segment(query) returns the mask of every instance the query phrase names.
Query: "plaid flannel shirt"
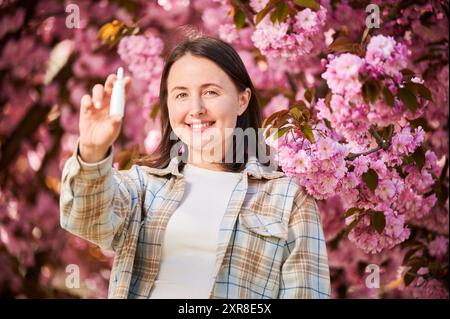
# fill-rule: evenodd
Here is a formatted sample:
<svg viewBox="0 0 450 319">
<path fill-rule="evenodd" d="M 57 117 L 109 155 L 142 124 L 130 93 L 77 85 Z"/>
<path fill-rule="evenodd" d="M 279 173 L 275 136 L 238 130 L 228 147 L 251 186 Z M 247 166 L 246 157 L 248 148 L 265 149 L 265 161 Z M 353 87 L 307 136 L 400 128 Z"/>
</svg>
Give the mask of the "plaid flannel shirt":
<svg viewBox="0 0 450 319">
<path fill-rule="evenodd" d="M 288 298 L 330 298 L 330 280 L 327 253 L 319 212 L 315 200 L 304 192 L 303 188 L 281 172 L 271 171 L 252 157 L 242 172 L 242 177 L 233 191 L 228 206 L 221 223 L 213 285 L 210 292 L 210 298 L 249 298 L 253 299 Z M 60 223 L 64 229 L 107 250 L 113 250 L 115 254 L 108 293 L 108 298 L 148 298 L 159 270 L 164 232 L 170 217 L 182 199 L 184 188 L 183 174 L 178 169 L 179 159 L 174 157 L 166 168 L 160 169 L 134 165 L 128 170 L 117 170 L 112 166 L 114 149 L 110 148 L 108 156 L 100 162 L 90 164 L 83 162 L 79 156 L 78 147 L 64 165 L 62 176 L 60 202 Z"/>
</svg>

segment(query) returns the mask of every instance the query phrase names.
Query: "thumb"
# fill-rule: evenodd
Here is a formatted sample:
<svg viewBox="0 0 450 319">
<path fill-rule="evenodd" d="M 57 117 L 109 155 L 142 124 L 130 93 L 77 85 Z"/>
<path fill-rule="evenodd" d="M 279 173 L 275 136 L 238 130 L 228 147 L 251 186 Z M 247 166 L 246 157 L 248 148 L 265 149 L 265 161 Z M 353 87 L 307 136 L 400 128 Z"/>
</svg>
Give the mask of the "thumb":
<svg viewBox="0 0 450 319">
<path fill-rule="evenodd" d="M 117 115 L 114 115 L 109 117 L 109 121 L 111 125 L 114 129 L 116 129 L 120 128 L 121 123 L 123 118 L 122 117 Z"/>
<path fill-rule="evenodd" d="M 119 125 L 122 121 L 122 118 L 124 117 L 117 115 L 111 115 L 109 118 L 112 124 L 113 123 L 119 123 Z"/>
</svg>

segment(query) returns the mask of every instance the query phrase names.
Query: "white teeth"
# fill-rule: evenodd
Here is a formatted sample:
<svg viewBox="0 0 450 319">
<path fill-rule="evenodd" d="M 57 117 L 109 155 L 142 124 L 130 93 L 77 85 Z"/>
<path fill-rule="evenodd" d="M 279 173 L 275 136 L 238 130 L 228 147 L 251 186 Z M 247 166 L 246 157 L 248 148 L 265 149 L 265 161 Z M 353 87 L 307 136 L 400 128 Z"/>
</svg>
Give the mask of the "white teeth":
<svg viewBox="0 0 450 319">
<path fill-rule="evenodd" d="M 195 129 L 200 129 L 211 126 L 212 124 L 212 122 L 207 122 L 205 123 L 195 123 L 191 124 L 192 128 Z"/>
</svg>

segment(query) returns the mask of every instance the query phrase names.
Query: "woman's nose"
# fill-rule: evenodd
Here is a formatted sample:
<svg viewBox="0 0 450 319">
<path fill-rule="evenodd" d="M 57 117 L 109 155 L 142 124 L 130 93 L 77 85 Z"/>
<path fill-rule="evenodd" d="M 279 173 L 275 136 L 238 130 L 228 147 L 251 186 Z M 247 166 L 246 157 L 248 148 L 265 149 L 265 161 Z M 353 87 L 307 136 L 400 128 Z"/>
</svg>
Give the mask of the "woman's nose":
<svg viewBox="0 0 450 319">
<path fill-rule="evenodd" d="M 205 112 L 202 110 L 201 110 L 194 112 L 190 112 L 190 116 L 195 118 L 196 117 L 204 115 Z"/>
<path fill-rule="evenodd" d="M 191 116 L 195 116 L 202 115 L 206 113 L 206 110 L 203 101 L 201 100 L 202 99 L 198 97 L 193 99 L 191 107 L 190 112 L 189 112 Z"/>
</svg>

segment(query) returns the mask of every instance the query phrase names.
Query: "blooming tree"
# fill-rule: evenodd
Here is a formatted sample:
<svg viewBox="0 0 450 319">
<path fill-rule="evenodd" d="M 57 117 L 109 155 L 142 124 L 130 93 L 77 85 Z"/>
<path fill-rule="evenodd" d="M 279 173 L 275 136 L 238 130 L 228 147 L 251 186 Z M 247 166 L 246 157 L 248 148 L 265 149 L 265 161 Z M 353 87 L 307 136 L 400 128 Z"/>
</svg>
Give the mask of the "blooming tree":
<svg viewBox="0 0 450 319">
<path fill-rule="evenodd" d="M 53 0 L 28 2 L 10 0 L 0 3 L 0 144 L 0 297 L 106 297 L 112 255 L 61 230 L 59 226 L 59 180 L 64 162 L 73 152 L 78 133 L 78 113 L 80 97 L 122 65 L 134 80 L 127 104 L 122 134 L 116 143 L 114 165 L 121 169 L 128 169 L 136 153 L 152 153 L 161 138 L 158 95 L 164 56 L 178 40 L 178 34 L 200 30 L 230 43 L 240 54 L 258 91 L 264 114 L 267 143 L 275 147 L 279 165 L 286 175 L 291 176 L 318 202 L 326 238 L 332 276 L 333 296 L 339 298 L 448 298 L 448 2 L 371 1 L 261 0 L 240 1 L 236 0 L 80 1 L 70 3 Z M 368 284 L 369 269 L 375 269 L 380 279 L 379 285 Z M 66 280 L 79 270 L 80 286 Z"/>
</svg>

